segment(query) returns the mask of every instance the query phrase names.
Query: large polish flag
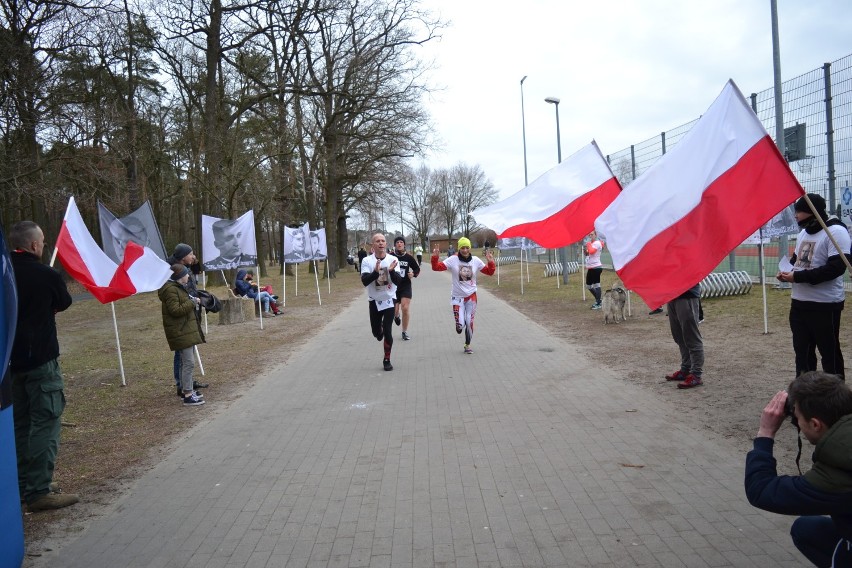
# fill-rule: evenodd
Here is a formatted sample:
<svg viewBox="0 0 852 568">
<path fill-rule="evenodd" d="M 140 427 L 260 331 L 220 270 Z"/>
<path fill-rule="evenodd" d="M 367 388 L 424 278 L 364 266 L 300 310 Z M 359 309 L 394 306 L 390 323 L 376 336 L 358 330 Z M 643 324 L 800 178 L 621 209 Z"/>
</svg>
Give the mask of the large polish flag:
<svg viewBox="0 0 852 568">
<path fill-rule="evenodd" d="M 713 271 L 724 258 L 759 227 L 805 192 L 777 148 L 733 81 L 729 81 L 712 105 L 680 142 L 623 191 L 595 222 L 595 227 L 605 238 L 616 270 L 625 285 L 639 294 L 649 307 L 656 308 L 685 292 Z"/>
<path fill-rule="evenodd" d="M 592 142 L 567 158 L 523 189 L 506 199 L 490 206 L 475 210 L 471 214 L 477 222 L 494 230 L 499 238 L 526 237 L 546 248 L 556 248 L 579 241 L 593 230 L 594 221 L 619 194 L 621 187 L 599 149 L 596 143 Z"/>
<path fill-rule="evenodd" d="M 171 274 L 170 265 L 162 260 L 150 249 L 131 242 L 127 244 L 123 261 L 120 265 L 111 260 L 97 244 L 87 228 L 72 196 L 67 209 L 57 241 L 57 255 L 66 271 L 102 303 L 107 303 L 142 292 L 157 290 L 164 284 Z"/>
</svg>

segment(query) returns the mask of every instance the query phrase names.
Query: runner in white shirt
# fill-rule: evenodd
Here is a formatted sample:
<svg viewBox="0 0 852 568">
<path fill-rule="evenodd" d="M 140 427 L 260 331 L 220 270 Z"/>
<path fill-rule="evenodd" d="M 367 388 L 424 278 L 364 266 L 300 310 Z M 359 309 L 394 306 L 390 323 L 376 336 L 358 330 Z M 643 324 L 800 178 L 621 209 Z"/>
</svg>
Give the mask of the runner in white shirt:
<svg viewBox="0 0 852 568">
<path fill-rule="evenodd" d="M 472 339 L 477 301 L 476 293 L 477 289 L 477 282 L 476 277 L 478 272 L 488 275 L 493 275 L 497 269 L 491 251 L 486 251 L 487 265 L 480 259 L 471 255 L 471 244 L 469 238 L 463 237 L 458 240 L 458 254 L 450 256 L 443 262 L 439 262 L 439 250 L 434 248 L 431 260 L 432 270 L 439 271 L 450 270 L 452 282 L 451 300 L 456 329 L 459 334 L 464 330 L 465 336 L 464 353 L 469 354 L 473 353 L 470 346 Z"/>
<path fill-rule="evenodd" d="M 365 258 L 361 264 L 361 280 L 368 292 L 370 321 L 373 336 L 380 341 L 384 340 L 384 352 L 383 367 L 385 371 L 393 370 L 390 358 L 393 342 L 392 331 L 397 287 L 402 277 L 398 270 L 398 261 L 396 257 L 387 254 L 387 245 L 385 235 L 380 232 L 376 232 L 371 239 L 373 253 Z"/>
</svg>

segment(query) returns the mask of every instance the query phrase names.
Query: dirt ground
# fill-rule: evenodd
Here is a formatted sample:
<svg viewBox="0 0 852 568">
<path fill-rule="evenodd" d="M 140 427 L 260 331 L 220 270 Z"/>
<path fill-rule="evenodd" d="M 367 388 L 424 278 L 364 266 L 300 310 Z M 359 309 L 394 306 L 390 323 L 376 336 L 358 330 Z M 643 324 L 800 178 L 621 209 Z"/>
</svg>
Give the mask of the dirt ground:
<svg viewBox="0 0 852 568">
<path fill-rule="evenodd" d="M 661 399 L 672 403 L 671 421 L 685 421 L 732 442 L 744 455 L 751 447 L 762 409 L 776 392 L 785 389 L 794 376 L 792 342 L 787 318 L 791 292 L 768 285 L 766 292 L 768 333 L 764 333 L 763 294 L 760 287 L 754 287 L 748 295 L 703 299 L 705 322 L 700 326 L 705 346 L 704 386 L 680 391 L 675 383 L 666 381 L 663 376 L 679 368 L 679 351 L 672 339 L 666 313 L 649 315 L 649 308 L 637 295 L 631 294 L 631 315 L 623 323 L 604 325 L 602 312 L 590 310 L 591 294 L 583 303 L 576 274 L 570 277 L 569 286 L 575 289 L 561 301 L 539 297 L 542 293 L 534 278 L 523 297 L 519 292 L 520 286 L 512 281 L 516 273 L 507 272 L 499 288 L 492 281 L 486 284 L 490 290 L 554 334 L 575 346 L 585 355 L 629 382 L 651 391 Z M 795 459 L 797 451 L 796 430 L 787 422 L 778 434 L 775 453 L 780 473 L 797 474 Z M 804 438 L 801 462 L 802 472 L 810 467 L 811 447 Z M 601 282 L 605 289 L 617 281 L 613 272 L 605 272 Z M 850 351 L 848 339 L 841 337 L 844 352 Z M 547 284 L 552 289 L 557 285 L 551 277 Z"/>
</svg>

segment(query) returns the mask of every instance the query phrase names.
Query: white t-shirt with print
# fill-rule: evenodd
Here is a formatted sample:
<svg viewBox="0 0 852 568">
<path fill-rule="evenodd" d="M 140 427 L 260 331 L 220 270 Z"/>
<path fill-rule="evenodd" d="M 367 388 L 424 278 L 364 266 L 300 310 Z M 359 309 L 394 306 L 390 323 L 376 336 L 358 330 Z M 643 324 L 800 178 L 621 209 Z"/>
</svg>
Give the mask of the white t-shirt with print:
<svg viewBox="0 0 852 568">
<path fill-rule="evenodd" d="M 803 230 L 798 235 L 796 247 L 796 262 L 793 267 L 793 271 L 807 270 L 821 267 L 827 263 L 828 258 L 839 253 L 823 229 L 812 236 Z M 845 297 L 843 282 L 843 274 L 832 280 L 817 284 L 801 283 L 793 283 L 791 298 L 796 300 L 826 303 L 831 303 L 844 301 Z M 850 236 L 847 230 L 841 225 L 832 225 L 827 227 L 843 251 L 848 253 L 850 249 Z"/>
<path fill-rule="evenodd" d="M 362 274 L 373 272 L 378 261 L 380 264 L 380 273 L 378 279 L 366 286 L 369 300 L 376 302 L 377 307 L 380 311 L 394 305 L 393 301 L 396 297 L 397 286 L 394 283 L 389 274 L 390 266 L 394 261 L 399 261 L 396 257 L 388 254 L 380 261 L 376 258 L 375 254 L 371 254 L 362 261 L 361 270 Z M 399 270 L 399 262 L 393 270 L 401 274 Z"/>
<path fill-rule="evenodd" d="M 443 261 L 444 264 L 451 273 L 452 285 L 452 289 L 451 293 L 453 297 L 466 298 L 477 291 L 477 273 L 487 265 L 478 257 L 471 255 L 471 260 L 468 262 L 463 261 L 459 256 L 454 255 Z"/>
</svg>

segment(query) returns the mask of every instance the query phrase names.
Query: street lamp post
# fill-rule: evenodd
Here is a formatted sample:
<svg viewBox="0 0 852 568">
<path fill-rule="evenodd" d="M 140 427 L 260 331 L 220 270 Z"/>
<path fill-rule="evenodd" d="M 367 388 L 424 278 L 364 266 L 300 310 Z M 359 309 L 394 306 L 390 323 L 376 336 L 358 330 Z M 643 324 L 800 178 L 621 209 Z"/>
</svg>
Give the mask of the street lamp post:
<svg viewBox="0 0 852 568">
<path fill-rule="evenodd" d="M 560 125 L 558 107 L 561 99 L 554 97 L 545 97 L 545 102 L 555 105 L 556 117 L 557 148 L 558 154 L 558 163 L 561 163 L 561 150 L 560 129 Z"/>
<path fill-rule="evenodd" d="M 553 96 L 545 98 L 545 103 L 554 104 L 556 113 L 557 150 L 558 164 L 561 163 L 561 149 L 560 126 L 558 107 L 560 102 L 559 98 Z M 562 280 L 563 284 L 568 284 L 567 265 L 567 253 L 564 246 L 560 251 L 560 259 L 562 266 Z"/>
<path fill-rule="evenodd" d="M 524 164 L 525 188 L 528 184 L 528 178 L 527 155 L 526 141 L 525 136 L 525 124 L 524 101 L 523 84 L 527 77 L 526 75 L 520 80 L 521 96 L 522 118 L 522 132 L 523 142 Z"/>
</svg>

